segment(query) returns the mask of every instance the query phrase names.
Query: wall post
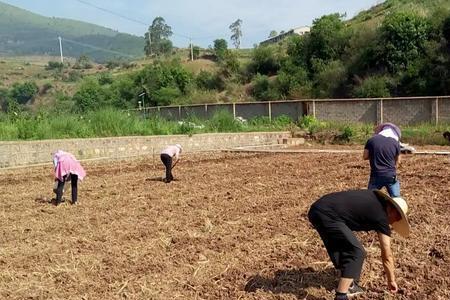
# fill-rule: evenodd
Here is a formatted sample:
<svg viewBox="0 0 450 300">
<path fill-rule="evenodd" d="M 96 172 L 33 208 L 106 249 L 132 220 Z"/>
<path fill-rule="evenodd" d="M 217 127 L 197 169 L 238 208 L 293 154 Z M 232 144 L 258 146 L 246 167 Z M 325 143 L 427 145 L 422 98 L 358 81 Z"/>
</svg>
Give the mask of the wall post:
<svg viewBox="0 0 450 300">
<path fill-rule="evenodd" d="M 272 121 L 272 112 L 271 105 L 271 101 L 269 101 L 268 106 L 269 116 L 269 120 Z"/>
<path fill-rule="evenodd" d="M 436 97 L 435 102 L 435 125 L 437 126 L 439 123 L 439 97 Z"/>
</svg>

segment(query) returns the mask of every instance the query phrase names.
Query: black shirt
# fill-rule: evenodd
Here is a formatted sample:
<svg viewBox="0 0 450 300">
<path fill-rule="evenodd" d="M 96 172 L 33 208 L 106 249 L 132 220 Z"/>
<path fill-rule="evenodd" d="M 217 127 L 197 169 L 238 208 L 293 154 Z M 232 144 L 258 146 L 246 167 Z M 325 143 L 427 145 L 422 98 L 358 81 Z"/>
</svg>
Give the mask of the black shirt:
<svg viewBox="0 0 450 300">
<path fill-rule="evenodd" d="M 316 209 L 328 216 L 330 220 L 333 220 L 339 222 L 343 222 L 353 231 L 369 231 L 373 230 L 389 236 L 391 235 L 391 231 L 386 210 L 386 200 L 378 198 L 374 191 L 370 190 L 354 190 L 328 194 L 322 197 L 313 204 L 311 208 Z"/>
<path fill-rule="evenodd" d="M 371 170 L 371 177 L 392 177 L 396 176 L 396 166 L 395 162 L 396 158 L 400 153 L 400 147 L 399 142 L 392 138 L 383 136 L 378 134 L 370 138 L 366 143 L 365 147 L 369 152 L 369 158 Z"/>
</svg>

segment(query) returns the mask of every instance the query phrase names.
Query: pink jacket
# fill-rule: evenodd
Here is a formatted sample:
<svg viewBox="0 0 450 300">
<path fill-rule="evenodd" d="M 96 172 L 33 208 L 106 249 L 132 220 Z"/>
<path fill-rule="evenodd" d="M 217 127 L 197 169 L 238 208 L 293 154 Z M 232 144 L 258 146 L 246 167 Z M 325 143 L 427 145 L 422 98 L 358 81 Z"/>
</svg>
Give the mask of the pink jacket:
<svg viewBox="0 0 450 300">
<path fill-rule="evenodd" d="M 55 168 L 55 178 L 63 182 L 63 176 L 70 174 L 76 174 L 81 181 L 86 175 L 85 171 L 81 165 L 71 153 L 65 152 L 59 149 L 53 156 L 53 161 Z"/>
</svg>

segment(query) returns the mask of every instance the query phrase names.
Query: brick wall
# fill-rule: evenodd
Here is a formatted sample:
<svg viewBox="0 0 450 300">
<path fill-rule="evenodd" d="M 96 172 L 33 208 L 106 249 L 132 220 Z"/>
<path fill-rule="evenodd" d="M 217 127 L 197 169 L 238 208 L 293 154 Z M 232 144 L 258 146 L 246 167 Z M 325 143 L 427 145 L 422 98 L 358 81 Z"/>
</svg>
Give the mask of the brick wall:
<svg viewBox="0 0 450 300">
<path fill-rule="evenodd" d="M 72 153 L 79 159 L 114 158 L 139 156 L 140 155 L 150 155 L 154 154 L 159 155 L 159 153 L 166 145 L 178 143 L 182 145 L 184 152 L 192 152 L 225 149 L 243 146 L 251 146 L 277 143 L 277 139 L 290 137 L 290 132 L 273 132 L 263 133 L 237 133 L 198 134 L 191 136 L 186 135 L 125 137 L 85 139 L 48 140 L 38 141 L 12 142 L 0 142 L 0 168 L 30 165 L 51 162 L 51 153 L 56 150 L 61 149 Z"/>
</svg>

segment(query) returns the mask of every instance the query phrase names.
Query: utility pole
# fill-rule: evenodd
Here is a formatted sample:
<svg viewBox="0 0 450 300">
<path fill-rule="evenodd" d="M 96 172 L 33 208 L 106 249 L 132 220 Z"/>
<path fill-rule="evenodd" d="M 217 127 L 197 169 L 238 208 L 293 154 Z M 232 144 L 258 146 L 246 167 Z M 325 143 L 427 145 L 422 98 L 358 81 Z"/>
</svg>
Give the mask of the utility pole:
<svg viewBox="0 0 450 300">
<path fill-rule="evenodd" d="M 60 58 L 62 64 L 63 62 L 63 56 L 62 43 L 62 39 L 59 35 L 58 40 L 59 38 L 60 53 Z"/>
<path fill-rule="evenodd" d="M 193 47 L 192 40 L 190 37 L 189 41 L 190 39 L 190 51 L 191 61 L 193 61 L 194 60 L 193 55 Z"/>
</svg>

